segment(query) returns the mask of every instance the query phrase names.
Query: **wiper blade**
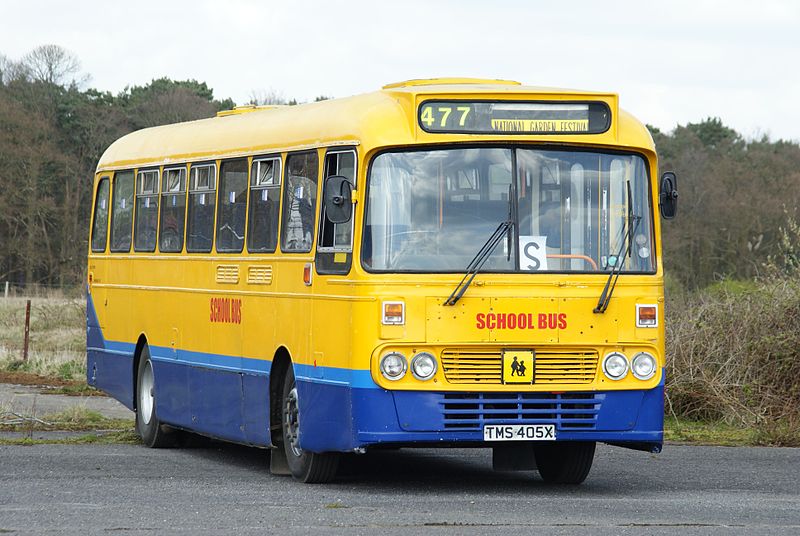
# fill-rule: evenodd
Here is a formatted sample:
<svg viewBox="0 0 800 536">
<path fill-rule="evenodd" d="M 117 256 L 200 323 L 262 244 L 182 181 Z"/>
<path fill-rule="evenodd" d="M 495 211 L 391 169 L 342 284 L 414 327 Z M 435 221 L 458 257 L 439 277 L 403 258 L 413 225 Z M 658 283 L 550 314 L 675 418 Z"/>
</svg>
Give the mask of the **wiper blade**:
<svg viewBox="0 0 800 536">
<path fill-rule="evenodd" d="M 632 196 L 630 182 L 631 181 L 627 181 L 627 188 L 628 206 L 626 232 L 623 238 L 618 255 L 614 257 L 615 261 L 613 266 L 597 304 L 592 312 L 601 314 L 605 312 L 610 302 L 616 283 L 618 279 L 624 263 L 624 259 L 629 256 L 632 248 L 632 241 L 637 227 L 642 218 L 633 214 Z"/>
<path fill-rule="evenodd" d="M 445 306 L 452 306 L 456 304 L 463 295 L 482 267 L 491 255 L 504 236 L 510 231 L 513 226 L 513 222 L 509 219 L 500 223 L 493 233 L 482 246 L 467 266 L 466 272 L 456 287 L 444 303 Z"/>
</svg>

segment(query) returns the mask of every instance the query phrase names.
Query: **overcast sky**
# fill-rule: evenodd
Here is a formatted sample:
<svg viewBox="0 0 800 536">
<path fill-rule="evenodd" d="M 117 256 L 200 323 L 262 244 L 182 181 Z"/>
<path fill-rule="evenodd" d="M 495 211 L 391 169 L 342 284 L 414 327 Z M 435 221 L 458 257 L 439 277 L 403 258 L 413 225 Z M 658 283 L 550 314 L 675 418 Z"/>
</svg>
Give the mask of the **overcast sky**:
<svg viewBox="0 0 800 536">
<path fill-rule="evenodd" d="M 0 53 L 17 60 L 39 44 L 57 44 L 76 54 L 90 78 L 88 86 L 117 93 L 127 85 L 142 85 L 157 77 L 206 81 L 219 99 L 229 97 L 241 105 L 255 92 L 271 91 L 303 101 L 322 95 L 337 97 L 372 91 L 386 83 L 412 78 L 459 76 L 514 79 L 526 84 L 618 92 L 622 107 L 663 130 L 714 115 L 746 136 L 800 140 L 800 2 L 793 0 L 604 1 L 418 0 L 371 1 L 141 0 L 124 2 L 113 0 L 0 0 Z"/>
</svg>

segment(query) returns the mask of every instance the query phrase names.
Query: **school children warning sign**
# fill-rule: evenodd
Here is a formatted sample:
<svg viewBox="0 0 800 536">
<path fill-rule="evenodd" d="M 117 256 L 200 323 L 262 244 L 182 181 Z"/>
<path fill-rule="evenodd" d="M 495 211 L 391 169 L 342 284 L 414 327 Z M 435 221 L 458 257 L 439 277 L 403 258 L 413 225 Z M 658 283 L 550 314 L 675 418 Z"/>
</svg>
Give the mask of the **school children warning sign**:
<svg viewBox="0 0 800 536">
<path fill-rule="evenodd" d="M 533 383 L 535 355 L 533 350 L 505 350 L 502 356 L 502 382 L 505 384 L 529 384 Z"/>
</svg>

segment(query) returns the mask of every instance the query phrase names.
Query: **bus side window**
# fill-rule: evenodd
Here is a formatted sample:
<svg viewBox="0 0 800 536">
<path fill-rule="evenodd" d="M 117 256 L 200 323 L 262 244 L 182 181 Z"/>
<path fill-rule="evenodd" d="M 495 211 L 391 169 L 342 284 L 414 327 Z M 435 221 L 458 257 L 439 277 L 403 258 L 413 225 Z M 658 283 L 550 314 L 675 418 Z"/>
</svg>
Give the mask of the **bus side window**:
<svg viewBox="0 0 800 536">
<path fill-rule="evenodd" d="M 351 206 L 351 217 L 349 221 L 342 223 L 332 223 L 327 217 L 324 202 L 321 206 L 320 226 L 316 257 L 316 268 L 318 273 L 335 274 L 344 274 L 349 273 L 352 260 L 353 211 Z M 345 177 L 355 189 L 356 181 L 356 151 L 336 149 L 328 152 L 325 158 L 325 178 L 337 175 Z M 325 181 L 322 188 L 326 188 Z"/>
<path fill-rule="evenodd" d="M 156 244 L 159 194 L 158 190 L 159 180 L 159 170 L 154 170 L 138 171 L 136 186 L 136 199 L 134 233 L 134 251 L 154 252 Z"/>
<path fill-rule="evenodd" d="M 108 228 L 108 220 L 109 212 L 108 208 L 109 196 L 109 179 L 105 177 L 100 180 L 98 185 L 95 199 L 94 218 L 92 229 L 91 242 L 91 247 L 93 252 L 104 252 L 106 248 Z"/>
<path fill-rule="evenodd" d="M 281 163 L 280 157 L 260 160 L 254 160 L 251 168 L 249 216 L 247 234 L 247 246 L 249 252 L 274 252 L 277 246 L 277 237 L 280 201 Z"/>
<path fill-rule="evenodd" d="M 326 218 L 324 205 L 321 209 L 322 213 L 320 229 L 319 248 L 333 248 L 348 251 L 352 251 L 352 219 L 346 223 L 336 224 L 332 223 Z M 355 154 L 352 150 L 347 152 L 331 152 L 326 155 L 325 168 L 325 178 L 336 175 L 347 177 L 355 190 Z"/>
<path fill-rule="evenodd" d="M 222 162 L 220 173 L 219 198 L 217 208 L 216 248 L 218 252 L 226 252 L 241 253 L 244 243 L 247 197 L 247 159 L 238 159 Z"/>
<path fill-rule="evenodd" d="M 161 193 L 161 209 L 159 227 L 159 251 L 167 253 L 174 253 L 181 252 L 183 248 L 186 202 L 186 167 L 164 169 Z"/>
<path fill-rule="evenodd" d="M 113 184 L 113 203 L 111 215 L 110 250 L 114 252 L 130 252 L 133 217 L 134 177 L 133 171 L 123 171 L 115 173 Z"/>
<path fill-rule="evenodd" d="M 212 248 L 214 227 L 216 178 L 216 168 L 215 164 L 192 165 L 189 193 L 188 216 L 186 245 L 188 252 L 196 252 L 209 253 Z"/>
<path fill-rule="evenodd" d="M 314 220 L 315 216 L 318 173 L 318 156 L 316 151 L 307 153 L 293 154 L 287 157 L 282 220 L 282 230 L 281 249 L 285 252 L 307 253 L 311 251 L 314 238 Z"/>
</svg>

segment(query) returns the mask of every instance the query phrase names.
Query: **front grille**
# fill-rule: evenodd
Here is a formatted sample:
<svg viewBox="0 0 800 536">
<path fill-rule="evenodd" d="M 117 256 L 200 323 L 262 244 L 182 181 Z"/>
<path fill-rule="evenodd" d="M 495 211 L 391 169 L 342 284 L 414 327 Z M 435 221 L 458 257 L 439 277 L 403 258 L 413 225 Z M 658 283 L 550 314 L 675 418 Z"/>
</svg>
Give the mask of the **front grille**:
<svg viewBox="0 0 800 536">
<path fill-rule="evenodd" d="M 558 430 L 591 430 L 596 428 L 596 420 L 605 394 L 593 393 L 565 393 L 561 394 L 543 393 L 445 393 L 441 402 L 445 429 L 458 430 L 481 430 L 485 424 L 555 424 Z"/>
<path fill-rule="evenodd" d="M 502 372 L 501 365 L 501 354 L 493 350 L 448 350 L 443 351 L 441 355 L 442 366 L 447 382 L 455 384 L 473 384 L 477 383 L 500 384 Z"/>
<path fill-rule="evenodd" d="M 587 384 L 593 381 L 597 370 L 598 354 L 593 351 L 561 351 L 537 350 L 535 354 L 534 384 Z M 447 382 L 453 384 L 502 384 L 502 350 L 498 349 L 473 350 L 457 349 L 445 349 L 441 355 L 442 366 Z"/>
</svg>

